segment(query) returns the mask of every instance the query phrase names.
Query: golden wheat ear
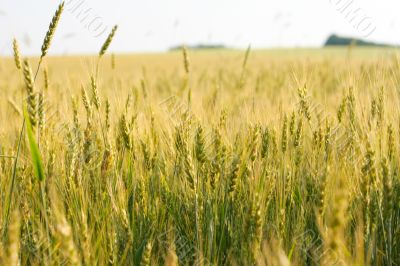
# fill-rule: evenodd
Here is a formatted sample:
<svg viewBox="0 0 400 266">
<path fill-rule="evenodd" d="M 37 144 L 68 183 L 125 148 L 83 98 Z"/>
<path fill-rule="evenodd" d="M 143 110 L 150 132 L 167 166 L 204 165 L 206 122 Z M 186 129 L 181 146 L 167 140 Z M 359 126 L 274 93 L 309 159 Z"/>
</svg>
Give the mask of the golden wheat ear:
<svg viewBox="0 0 400 266">
<path fill-rule="evenodd" d="M 118 25 L 115 25 L 112 29 L 111 33 L 108 36 L 99 53 L 99 56 L 102 57 L 107 51 L 113 39 L 118 28 Z"/>
<path fill-rule="evenodd" d="M 145 247 L 142 253 L 142 257 L 141 259 L 140 266 L 149 266 L 151 262 L 151 258 L 152 244 L 151 242 L 148 242 Z"/>
<path fill-rule="evenodd" d="M 36 126 L 37 122 L 37 108 L 35 92 L 34 80 L 32 74 L 31 68 L 29 64 L 28 60 L 24 60 L 23 65 L 23 72 L 26 90 L 27 92 L 27 110 L 30 121 L 31 124 L 33 128 Z"/>
<path fill-rule="evenodd" d="M 188 53 L 187 47 L 184 45 L 182 48 L 183 59 L 184 67 L 186 74 L 189 75 L 190 71 L 190 63 Z"/>
<path fill-rule="evenodd" d="M 50 24 L 41 48 L 41 59 L 45 57 L 46 56 L 52 40 L 54 36 L 55 31 L 58 25 L 62 13 L 64 9 L 64 2 L 62 2 L 58 7 L 58 8 L 54 15 Z"/>
<path fill-rule="evenodd" d="M 95 79 L 92 75 L 91 77 L 91 86 L 93 98 L 93 102 L 97 110 L 101 109 L 100 108 L 100 100 L 99 98 L 97 84 Z"/>
<path fill-rule="evenodd" d="M 21 69 L 22 64 L 20 55 L 20 51 L 18 43 L 16 39 L 14 37 L 13 42 L 13 51 L 15 64 L 17 68 L 17 69 Z"/>
</svg>

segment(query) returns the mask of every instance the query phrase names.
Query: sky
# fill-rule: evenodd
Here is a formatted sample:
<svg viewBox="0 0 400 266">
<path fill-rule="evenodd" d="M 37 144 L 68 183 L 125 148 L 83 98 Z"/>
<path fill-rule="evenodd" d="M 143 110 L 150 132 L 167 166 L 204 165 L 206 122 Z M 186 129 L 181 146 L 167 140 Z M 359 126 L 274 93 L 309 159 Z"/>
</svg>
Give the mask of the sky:
<svg viewBox="0 0 400 266">
<path fill-rule="evenodd" d="M 235 48 L 244 48 L 251 44 L 253 49 L 287 47 L 320 47 L 331 33 L 361 38 L 371 41 L 400 44 L 400 0 L 394 0 L 263 0 L 148 0 L 144 1 L 130 0 L 65 0 L 66 6 L 49 53 L 55 55 L 97 53 L 114 24 L 118 24 L 119 28 L 110 50 L 115 53 L 162 52 L 173 46 L 184 44 L 188 45 L 203 44 L 220 44 Z M 0 0 L 0 55 L 10 55 L 12 50 L 12 38 L 17 37 L 22 51 L 26 56 L 38 54 L 50 21 L 60 1 L 40 0 Z"/>
</svg>

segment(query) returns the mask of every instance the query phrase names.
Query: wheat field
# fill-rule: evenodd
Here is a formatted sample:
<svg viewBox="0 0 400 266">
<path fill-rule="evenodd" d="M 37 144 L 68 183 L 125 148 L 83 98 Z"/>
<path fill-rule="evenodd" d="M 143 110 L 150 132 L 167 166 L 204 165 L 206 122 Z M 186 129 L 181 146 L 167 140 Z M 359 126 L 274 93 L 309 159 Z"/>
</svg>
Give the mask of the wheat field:
<svg viewBox="0 0 400 266">
<path fill-rule="evenodd" d="M 400 114 L 399 110 L 400 58 L 394 49 L 337 48 L 255 51 L 220 50 L 198 51 L 187 50 L 158 54 L 116 55 L 106 53 L 117 30 L 116 26 L 96 56 L 47 57 L 62 11 L 61 5 L 48 30 L 39 58 L 26 58 L 14 40 L 14 58 L 0 58 L 0 241 L 0 265 L 396 265 L 400 264 Z"/>
</svg>

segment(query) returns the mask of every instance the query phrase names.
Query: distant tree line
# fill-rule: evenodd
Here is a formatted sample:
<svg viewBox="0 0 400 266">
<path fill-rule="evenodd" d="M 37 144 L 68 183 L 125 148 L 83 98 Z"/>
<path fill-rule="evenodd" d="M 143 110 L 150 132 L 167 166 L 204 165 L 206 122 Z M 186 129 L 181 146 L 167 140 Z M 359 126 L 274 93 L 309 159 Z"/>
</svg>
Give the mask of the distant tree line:
<svg viewBox="0 0 400 266">
<path fill-rule="evenodd" d="M 365 41 L 363 40 L 350 37 L 344 37 L 333 34 L 329 36 L 324 45 L 325 46 L 347 46 L 353 44 L 353 45 L 362 46 L 368 46 L 387 47 L 391 47 L 391 45 L 379 43 Z"/>
</svg>

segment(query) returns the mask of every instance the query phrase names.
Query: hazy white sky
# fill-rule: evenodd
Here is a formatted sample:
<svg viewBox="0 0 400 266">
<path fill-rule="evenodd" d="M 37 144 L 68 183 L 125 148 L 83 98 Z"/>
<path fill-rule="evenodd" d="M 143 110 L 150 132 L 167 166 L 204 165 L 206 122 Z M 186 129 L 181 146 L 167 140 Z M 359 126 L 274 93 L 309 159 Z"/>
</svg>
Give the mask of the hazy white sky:
<svg viewBox="0 0 400 266">
<path fill-rule="evenodd" d="M 329 34 L 334 33 L 364 38 L 368 40 L 400 44 L 400 0 L 394 0 L 228 0 L 148 0 L 144 1 L 128 0 L 66 0 L 66 8 L 50 50 L 50 54 L 96 53 L 113 25 L 118 23 L 119 29 L 110 50 L 118 52 L 164 51 L 172 46 L 181 44 L 214 43 L 241 48 L 250 45 L 255 48 L 284 47 L 317 47 L 323 44 Z M 40 0 L 0 0 L 0 54 L 11 54 L 11 42 L 13 35 L 19 39 L 24 54 L 33 54 L 38 53 L 49 22 L 60 1 Z"/>
</svg>

